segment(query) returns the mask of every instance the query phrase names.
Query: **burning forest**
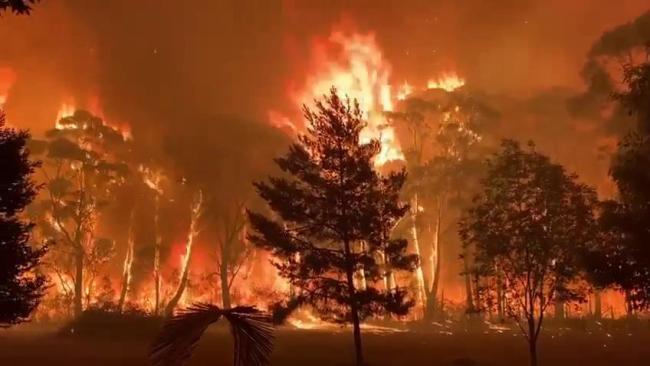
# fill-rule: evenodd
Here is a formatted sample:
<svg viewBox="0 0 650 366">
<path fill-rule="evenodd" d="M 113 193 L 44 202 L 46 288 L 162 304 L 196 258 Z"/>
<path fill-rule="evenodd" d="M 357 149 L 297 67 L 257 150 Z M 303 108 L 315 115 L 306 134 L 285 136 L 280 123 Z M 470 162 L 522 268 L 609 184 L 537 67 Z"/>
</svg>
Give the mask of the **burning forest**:
<svg viewBox="0 0 650 366">
<path fill-rule="evenodd" d="M 638 346 L 649 338 L 650 278 L 650 177 L 650 9 L 644 1 L 498 2 L 390 1 L 196 1 L 189 7 L 174 1 L 0 1 L 0 309 L 0 335 L 0 359 L 12 364 L 124 364 L 185 365 L 232 359 L 236 366 L 279 364 L 440 365 L 501 365 L 647 364 L 650 354 Z M 203 348 L 202 343 L 229 342 L 218 321 L 223 318 L 230 328 L 235 352 Z M 37 346 L 33 333 L 49 341 Z"/>
</svg>

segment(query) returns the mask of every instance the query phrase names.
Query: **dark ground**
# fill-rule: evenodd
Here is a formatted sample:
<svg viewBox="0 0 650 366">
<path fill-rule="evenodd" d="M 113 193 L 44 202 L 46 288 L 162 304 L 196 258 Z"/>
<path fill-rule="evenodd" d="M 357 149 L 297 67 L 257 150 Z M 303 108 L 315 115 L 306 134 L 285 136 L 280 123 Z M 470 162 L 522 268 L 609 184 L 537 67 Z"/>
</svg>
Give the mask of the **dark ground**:
<svg viewBox="0 0 650 366">
<path fill-rule="evenodd" d="M 427 330 L 396 333 L 382 333 L 364 334 L 365 353 L 369 364 L 378 366 L 399 365 L 453 365 L 460 366 L 483 365 L 527 365 L 526 345 L 521 337 L 509 332 L 499 333 L 480 331 L 471 334 L 461 330 L 450 333 Z M 107 366 L 148 365 L 147 352 L 149 340 L 142 337 L 127 337 L 123 334 L 115 334 L 107 338 L 82 339 L 57 335 L 42 329 L 24 329 L 0 331 L 0 365 Z M 650 365 L 650 330 L 643 329 L 634 331 L 594 332 L 588 330 L 556 332 L 549 333 L 540 341 L 540 366 L 589 366 L 612 365 L 623 366 Z M 352 336 L 348 330 L 332 331 L 281 329 L 277 332 L 276 346 L 271 365 L 329 366 L 350 365 L 352 360 Z M 209 332 L 197 349 L 189 365 L 231 365 L 231 341 L 226 329 L 219 328 Z"/>
</svg>

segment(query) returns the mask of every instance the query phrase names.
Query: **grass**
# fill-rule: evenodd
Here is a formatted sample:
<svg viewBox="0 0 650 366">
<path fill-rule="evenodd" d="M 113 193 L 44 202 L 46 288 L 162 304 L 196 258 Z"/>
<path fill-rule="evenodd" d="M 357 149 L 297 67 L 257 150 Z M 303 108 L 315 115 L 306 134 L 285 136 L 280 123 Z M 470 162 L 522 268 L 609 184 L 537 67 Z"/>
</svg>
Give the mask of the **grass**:
<svg viewBox="0 0 650 366">
<path fill-rule="evenodd" d="M 405 332 L 377 332 L 364 334 L 364 347 L 368 363 L 373 366 L 432 365 L 466 366 L 481 365 L 501 366 L 512 365 L 527 365 L 526 344 L 520 336 L 508 331 L 501 333 L 495 331 L 475 330 L 471 332 L 466 330 L 442 331 L 439 327 Z M 117 331 L 109 337 L 63 336 L 56 330 L 30 326 L 14 330 L 0 331 L 0 365 L 47 366 L 75 366 L 79 365 L 108 366 L 136 366 L 148 365 L 147 354 L 150 337 L 126 336 Z M 650 358 L 650 330 L 643 328 L 632 330 L 593 331 L 589 330 L 548 330 L 540 341 L 540 366 L 563 366 L 648 365 Z M 349 329 L 323 331 L 282 328 L 277 331 L 275 351 L 272 358 L 272 365 L 295 366 L 343 366 L 352 364 L 352 337 Z M 189 365 L 229 365 L 232 345 L 228 330 L 223 326 L 211 330 L 201 342 Z"/>
</svg>

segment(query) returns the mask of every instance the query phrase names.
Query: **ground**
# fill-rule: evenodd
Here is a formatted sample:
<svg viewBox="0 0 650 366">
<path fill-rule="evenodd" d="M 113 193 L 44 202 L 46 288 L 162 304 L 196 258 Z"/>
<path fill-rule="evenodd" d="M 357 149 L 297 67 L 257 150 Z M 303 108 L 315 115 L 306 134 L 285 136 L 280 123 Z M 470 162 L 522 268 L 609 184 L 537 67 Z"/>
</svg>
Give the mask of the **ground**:
<svg viewBox="0 0 650 366">
<path fill-rule="evenodd" d="M 364 334 L 364 349 L 369 365 L 376 366 L 452 365 L 459 366 L 484 365 L 500 366 L 515 365 L 527 365 L 526 345 L 521 337 L 509 332 L 499 333 L 495 332 L 439 331 L 426 330 L 403 332 L 376 332 Z M 16 330 L 0 331 L 0 365 L 13 365 L 30 366 L 34 365 L 69 366 L 85 365 L 102 366 L 135 366 L 148 365 L 147 354 L 149 340 L 142 337 L 126 337 L 120 333 L 108 338 L 82 339 L 57 335 L 51 331 L 29 328 Z M 591 366 L 617 365 L 624 366 L 647 365 L 650 358 L 650 331 L 646 328 L 629 331 L 605 332 L 579 331 L 557 331 L 543 337 L 540 346 L 540 366 L 574 366 L 584 364 Z M 276 344 L 271 365 L 330 366 L 352 365 L 352 336 L 349 330 L 311 330 L 281 329 L 277 332 Z M 211 330 L 201 342 L 189 365 L 231 365 L 231 341 L 227 329 Z"/>
</svg>

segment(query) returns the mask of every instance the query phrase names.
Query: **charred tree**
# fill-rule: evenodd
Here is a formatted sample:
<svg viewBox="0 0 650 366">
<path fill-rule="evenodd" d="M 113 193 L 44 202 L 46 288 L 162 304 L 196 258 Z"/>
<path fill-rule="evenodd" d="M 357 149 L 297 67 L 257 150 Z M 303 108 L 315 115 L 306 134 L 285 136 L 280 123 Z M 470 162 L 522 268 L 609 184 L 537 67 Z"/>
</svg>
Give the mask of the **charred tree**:
<svg viewBox="0 0 650 366">
<path fill-rule="evenodd" d="M 194 242 L 199 233 L 199 228 L 198 224 L 203 210 L 203 194 L 201 190 L 199 190 L 194 200 L 191 210 L 191 215 L 190 224 L 186 246 L 185 254 L 183 258 L 181 271 L 178 285 L 172 297 L 165 308 L 165 313 L 167 316 L 171 316 L 182 297 L 184 293 L 188 283 L 191 260 Z"/>
<path fill-rule="evenodd" d="M 360 323 L 367 317 L 382 313 L 405 315 L 413 304 L 407 297 L 406 288 L 396 286 L 387 291 L 382 284 L 387 267 L 394 271 L 415 269 L 417 257 L 406 254 L 407 241 L 390 237 L 394 224 L 408 212 L 408 206 L 399 202 L 399 193 L 406 179 L 404 171 L 382 176 L 373 169 L 373 159 L 380 151 L 379 141 L 360 142 L 360 133 L 365 125 L 362 112 L 357 102 L 341 99 L 333 88 L 330 94 L 316 102 L 314 110 L 304 106 L 304 114 L 308 124 L 308 132 L 292 145 L 287 155 L 276 160 L 279 167 L 286 173 L 286 177 L 271 177 L 268 183 L 254 183 L 260 195 L 275 213 L 274 218 L 269 218 L 261 214 L 249 212 L 249 218 L 254 232 L 250 237 L 251 242 L 274 253 L 279 274 L 298 290 L 284 302 L 275 305 L 276 316 L 283 318 L 299 306 L 309 306 L 323 318 L 342 323 L 352 323 L 357 366 L 364 364 Z M 355 285 L 355 274 L 363 270 L 367 286 L 364 290 Z M 360 242 L 364 242 L 364 250 L 356 250 Z M 385 254 L 385 262 L 379 259 Z"/>
<path fill-rule="evenodd" d="M 118 311 L 122 313 L 131 284 L 132 278 L 132 269 L 134 258 L 135 237 L 134 216 L 135 210 L 133 210 L 130 219 L 130 227 L 127 242 L 127 248 L 123 265 L 122 279 L 120 296 L 118 303 Z"/>
</svg>

